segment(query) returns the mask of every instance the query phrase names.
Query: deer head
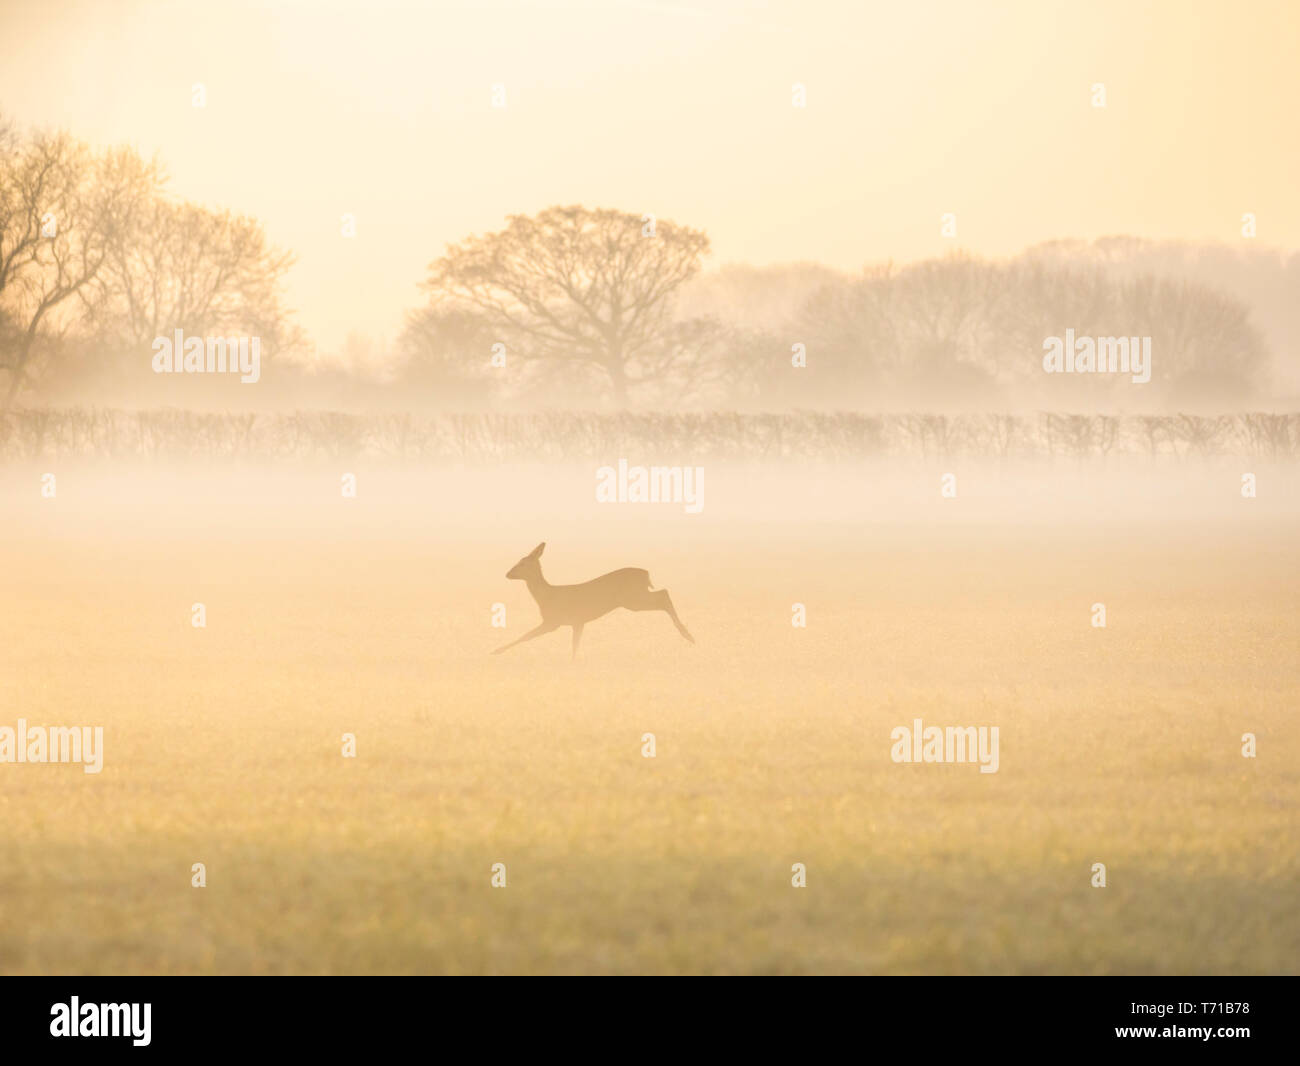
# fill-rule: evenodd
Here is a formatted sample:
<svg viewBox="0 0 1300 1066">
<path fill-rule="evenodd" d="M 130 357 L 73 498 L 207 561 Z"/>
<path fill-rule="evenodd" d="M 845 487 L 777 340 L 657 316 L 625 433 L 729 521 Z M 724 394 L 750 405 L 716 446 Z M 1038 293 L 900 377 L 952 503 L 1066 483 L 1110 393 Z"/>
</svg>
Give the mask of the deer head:
<svg viewBox="0 0 1300 1066">
<path fill-rule="evenodd" d="M 507 572 L 506 577 L 510 579 L 526 580 L 531 577 L 540 576 L 540 557 L 545 547 L 545 541 L 538 545 L 527 555 L 522 558 Z"/>
</svg>

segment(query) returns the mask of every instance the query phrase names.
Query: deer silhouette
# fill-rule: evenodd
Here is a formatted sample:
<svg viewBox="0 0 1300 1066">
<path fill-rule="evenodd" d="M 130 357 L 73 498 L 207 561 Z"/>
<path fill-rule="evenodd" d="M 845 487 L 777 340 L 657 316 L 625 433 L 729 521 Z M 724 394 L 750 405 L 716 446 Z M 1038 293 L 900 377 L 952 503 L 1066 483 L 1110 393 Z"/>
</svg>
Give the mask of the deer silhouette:
<svg viewBox="0 0 1300 1066">
<path fill-rule="evenodd" d="M 648 571 L 636 568 L 619 569 L 583 583 L 570 585 L 553 585 L 546 581 L 541 570 L 540 558 L 546 546 L 544 541 L 515 564 L 506 574 L 507 579 L 523 580 L 542 613 L 542 623 L 517 639 L 494 650 L 493 654 L 499 654 L 512 647 L 567 625 L 572 626 L 572 647 L 575 658 L 585 624 L 620 607 L 635 611 L 661 610 L 667 613 L 683 638 L 692 643 L 694 639 L 679 618 L 666 589 L 652 589 Z"/>
</svg>

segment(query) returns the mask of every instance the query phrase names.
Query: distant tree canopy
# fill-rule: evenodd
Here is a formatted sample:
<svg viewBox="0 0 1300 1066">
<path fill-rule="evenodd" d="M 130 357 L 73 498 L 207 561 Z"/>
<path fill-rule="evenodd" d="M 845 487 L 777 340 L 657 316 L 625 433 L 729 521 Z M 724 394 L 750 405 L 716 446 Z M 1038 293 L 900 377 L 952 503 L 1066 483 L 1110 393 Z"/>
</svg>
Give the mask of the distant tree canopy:
<svg viewBox="0 0 1300 1066">
<path fill-rule="evenodd" d="M 672 371 L 690 375 L 699 367 L 692 347 L 709 339 L 712 326 L 705 320 L 676 320 L 672 313 L 672 297 L 698 271 L 710 245 L 705 233 L 669 222 L 611 210 L 574 207 L 552 207 L 534 216 L 512 216 L 503 231 L 465 239 L 432 264 L 426 286 L 435 308 L 476 313 L 494 338 L 507 346 L 508 355 L 539 365 L 581 364 L 602 374 L 617 405 L 625 405 L 633 388 L 650 383 L 662 383 Z"/>
<path fill-rule="evenodd" d="M 764 405 L 783 400 L 787 404 L 875 410 L 893 407 L 993 407 L 1108 403 L 1120 397 L 1129 406 L 1161 406 L 1206 400 L 1239 402 L 1256 392 L 1267 369 L 1268 349 L 1245 303 L 1208 284 L 1150 273 L 1127 274 L 1095 262 L 1021 257 L 1003 263 L 956 255 L 897 267 L 889 264 L 821 284 L 783 326 L 768 329 L 741 373 L 742 388 Z M 1114 374 L 1046 375 L 1042 367 L 1044 341 L 1070 330 L 1087 337 L 1151 337 L 1152 381 L 1135 389 L 1129 378 Z M 805 344 L 807 373 L 790 372 L 790 338 Z"/>
<path fill-rule="evenodd" d="M 168 198 L 160 165 L 123 148 L 97 152 L 63 133 L 24 133 L 0 120 L 0 406 L 9 406 L 20 393 L 68 377 L 83 385 L 114 371 L 148 382 L 150 346 L 154 337 L 180 329 L 194 336 L 229 330 L 260 337 L 264 357 L 295 343 L 298 337 L 281 302 L 279 285 L 292 257 L 269 247 L 259 223 Z"/>
<path fill-rule="evenodd" d="M 568 206 L 512 219 L 504 230 L 456 244 L 429 269 L 430 306 L 410 317 L 402 345 L 407 377 L 422 378 L 452 403 L 472 394 L 481 405 L 513 391 L 533 402 L 580 406 L 601 392 L 620 406 L 700 407 L 902 409 L 1014 409 L 1077 404 L 1142 408 L 1247 400 L 1265 384 L 1270 354 L 1248 303 L 1208 279 L 1161 272 L 1139 240 L 1052 244 L 1001 262 L 960 254 L 908 263 L 870 266 L 854 277 L 808 264 L 770 269 L 734 267 L 712 275 L 697 275 L 709 243 L 702 233 L 658 221 L 652 236 L 639 215 Z M 1049 375 L 1042 368 L 1044 342 L 1069 330 L 1079 337 L 1150 337 L 1153 352 L 1150 382 L 1137 387 L 1119 374 Z M 512 369 L 483 378 L 479 371 L 496 341 L 507 346 Z"/>
<path fill-rule="evenodd" d="M 480 316 L 469 312 L 426 307 L 409 314 L 397 344 L 400 363 L 395 371 L 395 381 L 402 389 L 419 397 L 425 406 L 437 406 L 448 409 L 477 410 L 487 407 L 497 392 L 489 360 L 493 342 L 489 328 Z"/>
</svg>

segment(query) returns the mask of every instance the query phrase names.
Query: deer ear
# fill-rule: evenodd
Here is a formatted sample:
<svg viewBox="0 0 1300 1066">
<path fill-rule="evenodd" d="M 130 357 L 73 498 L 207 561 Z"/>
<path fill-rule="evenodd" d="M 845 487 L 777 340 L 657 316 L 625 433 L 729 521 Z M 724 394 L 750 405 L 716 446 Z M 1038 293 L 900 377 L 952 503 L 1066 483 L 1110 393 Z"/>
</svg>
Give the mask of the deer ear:
<svg viewBox="0 0 1300 1066">
<path fill-rule="evenodd" d="M 534 548 L 530 555 L 531 558 L 540 557 L 545 547 L 545 542 L 542 542 Z"/>
</svg>

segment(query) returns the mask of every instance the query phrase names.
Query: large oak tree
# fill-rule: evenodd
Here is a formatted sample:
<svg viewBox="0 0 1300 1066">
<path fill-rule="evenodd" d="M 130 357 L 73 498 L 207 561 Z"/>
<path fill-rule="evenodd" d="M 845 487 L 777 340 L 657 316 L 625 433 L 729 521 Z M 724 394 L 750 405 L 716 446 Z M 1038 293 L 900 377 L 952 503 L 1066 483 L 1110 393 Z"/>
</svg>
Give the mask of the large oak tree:
<svg viewBox="0 0 1300 1066">
<path fill-rule="evenodd" d="M 678 322 L 672 314 L 672 296 L 699 270 L 710 245 L 705 233 L 669 222 L 612 210 L 556 206 L 534 216 L 512 215 L 505 229 L 453 245 L 432 265 L 426 286 L 437 309 L 468 310 L 480 316 L 495 339 L 505 343 L 510 353 L 529 360 L 586 365 L 604 374 L 616 404 L 626 405 L 631 389 L 691 366 L 692 335 L 708 336 L 708 324 Z"/>
</svg>

